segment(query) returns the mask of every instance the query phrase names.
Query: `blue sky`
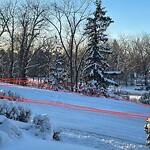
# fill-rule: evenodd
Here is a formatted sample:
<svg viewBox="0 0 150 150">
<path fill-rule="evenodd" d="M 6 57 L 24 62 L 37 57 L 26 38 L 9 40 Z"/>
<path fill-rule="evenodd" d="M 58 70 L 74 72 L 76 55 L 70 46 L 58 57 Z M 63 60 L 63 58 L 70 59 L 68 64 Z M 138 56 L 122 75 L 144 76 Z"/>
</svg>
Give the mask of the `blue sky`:
<svg viewBox="0 0 150 150">
<path fill-rule="evenodd" d="M 150 35 L 150 0 L 102 0 L 102 6 L 105 7 L 106 7 L 107 13 L 106 15 L 112 18 L 114 22 L 115 23 L 111 24 L 108 30 L 112 36 L 116 36 L 119 34 L 138 34 L 144 32 L 149 33 Z"/>
<path fill-rule="evenodd" d="M 112 18 L 114 22 L 114 23 L 111 24 L 108 29 L 109 34 L 113 37 L 117 37 L 120 34 L 139 34 L 144 32 L 145 33 L 149 33 L 150 35 L 150 0 L 102 0 L 102 7 L 105 7 L 106 12 L 107 11 L 106 15 Z M 44 0 L 47 1 L 54 1 L 52 0 Z M 93 0 L 94 3 L 95 0 Z M 58 1 L 60 0 L 55 0 Z M 75 0 L 77 1 L 79 0 Z"/>
</svg>

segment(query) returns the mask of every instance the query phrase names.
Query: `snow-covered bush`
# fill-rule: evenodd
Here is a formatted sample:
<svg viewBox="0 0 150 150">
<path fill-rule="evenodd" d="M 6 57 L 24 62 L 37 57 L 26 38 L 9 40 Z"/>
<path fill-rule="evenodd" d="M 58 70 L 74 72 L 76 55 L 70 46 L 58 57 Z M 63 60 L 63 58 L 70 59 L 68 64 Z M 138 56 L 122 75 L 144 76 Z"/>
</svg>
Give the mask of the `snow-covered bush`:
<svg viewBox="0 0 150 150">
<path fill-rule="evenodd" d="M 46 114 L 42 114 L 40 115 L 36 115 L 33 119 L 33 125 L 34 123 L 36 128 L 35 133 L 35 135 L 38 136 L 42 137 L 44 139 L 52 139 L 53 133 L 52 126 L 50 121 L 50 117 Z"/>
<path fill-rule="evenodd" d="M 30 118 L 31 114 L 31 109 L 27 107 L 24 105 L 19 104 L 15 102 L 11 102 L 7 100 L 0 100 L 0 115 L 3 115 L 10 119 L 17 120 L 24 122 L 28 122 Z"/>
<path fill-rule="evenodd" d="M 53 131 L 53 140 L 58 141 L 62 140 L 61 139 L 61 136 L 60 135 L 61 131 L 57 130 L 59 131 Z"/>
<path fill-rule="evenodd" d="M 18 94 L 9 90 L 10 91 L 4 90 L 0 90 L 0 98 L 6 98 L 10 100 L 15 100 L 16 101 L 20 98 L 22 97 Z"/>
<path fill-rule="evenodd" d="M 148 93 L 146 93 L 142 94 L 142 95 L 139 100 L 141 102 L 145 104 L 150 104 L 150 92 Z"/>
<path fill-rule="evenodd" d="M 30 119 L 31 113 L 31 109 L 28 107 L 22 105 L 18 105 L 18 108 L 20 112 L 20 114 L 17 119 L 18 120 L 24 122 L 28 122 Z"/>
<path fill-rule="evenodd" d="M 107 91 L 106 90 L 102 88 L 100 89 L 89 87 L 81 87 L 83 88 L 79 87 L 81 88 L 77 91 L 80 93 L 85 94 L 83 95 L 95 96 L 100 97 L 98 96 L 103 96 L 107 97 L 108 95 Z"/>
</svg>

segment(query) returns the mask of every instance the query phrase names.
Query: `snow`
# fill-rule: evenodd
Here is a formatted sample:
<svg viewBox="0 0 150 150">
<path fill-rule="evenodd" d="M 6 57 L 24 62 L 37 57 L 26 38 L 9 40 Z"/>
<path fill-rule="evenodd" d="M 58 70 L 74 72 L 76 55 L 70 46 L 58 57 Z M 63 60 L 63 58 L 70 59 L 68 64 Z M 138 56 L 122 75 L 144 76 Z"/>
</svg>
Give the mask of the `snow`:
<svg viewBox="0 0 150 150">
<path fill-rule="evenodd" d="M 6 120 L 6 117 L 2 115 L 0 115 L 0 125 L 4 120 L 5 118 Z"/>
<path fill-rule="evenodd" d="M 142 96 L 141 95 L 148 92 L 144 90 L 135 90 L 135 86 L 129 86 L 125 87 L 127 86 L 121 86 L 123 87 L 119 87 L 118 90 L 121 92 L 126 92 L 126 94 L 130 94 L 133 95 L 131 94 L 136 95 Z"/>
<path fill-rule="evenodd" d="M 12 139 L 13 138 L 21 138 L 23 135 L 22 130 L 21 132 L 21 128 L 20 130 L 14 123 L 13 125 L 13 122 L 7 119 L 5 119 L 1 125 L 0 127 L 0 131 L 4 131 L 3 132 L 7 133 L 8 137 Z"/>
<path fill-rule="evenodd" d="M 106 78 L 104 78 L 105 82 L 106 80 L 107 82 L 112 84 L 113 85 L 117 85 L 117 83 L 113 80 Z"/>
<path fill-rule="evenodd" d="M 10 144 L 6 143 L 8 144 L 4 146 L 0 149 L 3 150 L 21 150 L 19 149 L 26 150 L 43 150 L 41 149 L 47 150 L 51 149 L 54 150 L 58 150 L 62 149 L 69 150 L 78 150 L 76 149 L 85 150 L 94 150 L 93 148 L 89 148 L 76 145 L 63 143 L 59 142 L 43 140 L 36 138 L 35 138 L 32 136 L 26 133 L 24 133 L 24 138 L 21 139 Z"/>
<path fill-rule="evenodd" d="M 0 147 L 2 147 L 2 146 L 10 143 L 10 137 L 9 139 L 8 134 L 2 131 L 0 131 Z"/>
<path fill-rule="evenodd" d="M 5 119 L 1 125 L 0 126 L 0 149 L 3 150 L 21 150 L 19 149 L 25 150 L 29 150 L 34 149 L 39 150 L 43 149 L 46 150 L 51 149 L 58 150 L 64 148 L 62 149 L 69 150 L 74 150 L 78 149 L 85 150 L 94 150 L 94 148 L 90 148 L 76 145 L 66 143 L 51 141 L 53 140 L 42 140 L 39 138 L 33 136 L 35 135 L 32 135 L 32 130 L 30 129 L 34 128 L 28 123 L 21 123 L 10 120 L 5 118 Z M 3 118 L 1 115 L 0 118 Z"/>
<path fill-rule="evenodd" d="M 104 71 L 104 73 L 112 75 L 116 75 L 119 74 L 117 75 L 121 74 L 121 71 Z"/>
<path fill-rule="evenodd" d="M 17 93 L 21 95 L 25 98 L 42 101 L 44 104 L 32 103 L 22 103 L 31 107 L 32 113 L 32 119 L 36 115 L 43 114 L 47 114 L 50 116 L 50 120 L 52 124 L 53 129 L 62 131 L 62 141 L 58 142 L 51 140 L 45 140 L 32 134 L 31 130 L 24 130 L 28 124 L 19 123 L 15 121 L 8 121 L 5 123 L 9 122 L 16 126 L 15 131 L 20 134 L 19 139 L 10 137 L 9 132 L 7 134 L 6 130 L 0 130 L 1 135 L 0 138 L 3 144 L 1 150 L 18 150 L 33 149 L 40 150 L 42 149 L 47 150 L 51 148 L 55 150 L 60 149 L 72 150 L 77 149 L 84 150 L 84 149 L 88 150 L 101 149 L 122 150 L 120 149 L 129 150 L 133 149 L 140 150 L 144 150 L 149 149 L 145 146 L 146 136 L 144 130 L 145 118 L 141 118 L 141 116 L 150 116 L 150 111 L 149 106 L 146 106 L 134 103 L 123 101 L 115 100 L 110 98 L 98 97 L 93 97 L 85 96 L 80 94 L 72 93 L 60 92 L 38 89 L 24 87 L 12 85 L 2 84 L 1 89 L 5 90 L 9 90 Z M 87 107 L 90 108 L 108 111 L 120 112 L 125 113 L 134 113 L 138 114 L 137 116 L 127 117 L 122 116 L 118 113 L 119 114 L 114 115 L 110 113 L 104 113 L 97 111 L 89 111 L 85 109 L 77 109 L 69 107 L 64 107 L 63 104 L 67 104 Z M 56 103 L 56 104 L 61 103 L 61 105 L 51 105 L 52 101 Z M 6 118 L 0 119 L 0 120 L 4 121 Z M 71 141 L 72 135 L 74 140 Z M 4 143 L 8 140 L 8 144 Z"/>
</svg>

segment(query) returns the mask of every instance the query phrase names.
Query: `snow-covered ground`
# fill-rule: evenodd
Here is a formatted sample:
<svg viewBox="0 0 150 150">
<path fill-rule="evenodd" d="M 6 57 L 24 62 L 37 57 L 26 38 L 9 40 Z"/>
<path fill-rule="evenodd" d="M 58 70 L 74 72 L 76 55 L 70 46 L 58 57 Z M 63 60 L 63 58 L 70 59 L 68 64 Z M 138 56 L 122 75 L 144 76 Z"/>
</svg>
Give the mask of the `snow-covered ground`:
<svg viewBox="0 0 150 150">
<path fill-rule="evenodd" d="M 84 146 L 72 144 L 65 143 L 53 141 L 51 140 L 44 140 L 34 136 L 30 133 L 32 132 L 27 130 L 29 124 L 20 123 L 18 122 L 6 119 L 5 120 L 1 126 L 0 127 L 0 149 L 3 150 L 35 150 L 50 150 L 48 149 L 57 150 L 63 149 L 68 150 L 74 150 L 78 149 L 85 150 L 94 150 L 94 148 L 89 148 Z M 1 115 L 0 117 L 1 119 Z"/>
<path fill-rule="evenodd" d="M 147 93 L 149 92 L 143 89 L 144 90 L 134 90 L 137 88 L 134 86 L 126 86 L 128 87 L 124 86 L 120 86 L 114 90 L 117 90 L 115 91 L 121 94 L 126 95 L 130 98 L 129 99 L 133 100 L 137 100 L 137 102 L 140 98 L 142 94 Z"/>
<path fill-rule="evenodd" d="M 150 107 L 134 103 L 123 101 L 118 101 L 110 98 L 106 98 L 90 97 L 78 94 L 72 93 L 58 92 L 46 90 L 30 88 L 21 87 L 21 86 L 10 85 L 0 84 L 0 89 L 10 90 L 19 94 L 23 97 L 34 100 L 38 100 L 43 101 L 43 104 L 33 103 L 23 103 L 32 109 L 32 116 L 39 114 L 48 114 L 51 118 L 52 125 L 55 130 L 61 130 L 61 142 L 43 140 L 38 138 L 31 135 L 29 131 L 18 128 L 23 132 L 21 138 L 17 139 L 12 139 L 8 137 L 7 132 L 5 134 L 5 138 L 9 139 L 9 143 L 7 144 L 4 142 L 3 146 L 0 145 L 0 150 L 18 150 L 21 148 L 22 150 L 29 149 L 33 149 L 40 150 L 42 149 L 47 150 L 51 148 L 55 150 L 60 149 L 65 149 L 72 150 L 77 149 L 82 150 L 95 149 L 118 150 L 145 150 L 149 148 L 145 146 L 146 136 L 144 130 L 145 118 L 141 118 L 144 116 L 150 116 Z M 72 106 L 80 106 L 81 109 L 74 109 L 77 107 L 70 107 Z M 62 104 L 57 106 L 52 105 L 51 106 L 52 102 L 56 104 Z M 18 122 L 10 121 L 14 124 L 18 126 Z M 63 104 L 68 104 L 68 107 L 64 107 Z M 126 117 L 122 116 L 126 113 Z"/>
<path fill-rule="evenodd" d="M 147 91 L 143 89 L 144 90 L 135 90 L 135 86 L 126 86 L 128 87 L 124 86 L 121 86 L 117 88 L 121 91 L 123 91 L 127 93 L 127 94 L 134 95 L 138 95 L 139 96 L 143 94 L 143 93 L 147 93 Z"/>
</svg>

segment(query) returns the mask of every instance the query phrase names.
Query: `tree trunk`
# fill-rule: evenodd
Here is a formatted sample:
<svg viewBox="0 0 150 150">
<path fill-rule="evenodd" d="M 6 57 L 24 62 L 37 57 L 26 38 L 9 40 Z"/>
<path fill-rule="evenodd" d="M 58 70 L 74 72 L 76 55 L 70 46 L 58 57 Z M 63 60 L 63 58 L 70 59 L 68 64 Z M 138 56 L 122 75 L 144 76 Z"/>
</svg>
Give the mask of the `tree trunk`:
<svg viewBox="0 0 150 150">
<path fill-rule="evenodd" d="M 147 85 L 147 81 L 148 75 L 148 71 L 145 67 L 144 76 L 145 76 L 144 81 L 146 87 Z"/>
<path fill-rule="evenodd" d="M 75 83 L 75 92 L 77 92 L 78 88 L 78 71 L 76 70 Z"/>
<path fill-rule="evenodd" d="M 13 78 L 13 70 L 14 56 L 14 40 L 12 36 L 11 40 L 11 44 L 10 57 L 10 63 L 9 70 L 8 74 L 9 78 Z"/>
<path fill-rule="evenodd" d="M 70 75 L 71 89 L 72 93 L 73 91 L 74 82 L 74 78 L 73 65 L 73 45 L 74 33 L 72 33 L 70 43 Z"/>
<path fill-rule="evenodd" d="M 73 70 L 72 61 L 72 57 L 70 60 L 70 76 L 71 88 L 72 93 L 73 91 L 73 85 L 74 87 L 73 79 L 74 75 L 73 74 Z"/>
</svg>

